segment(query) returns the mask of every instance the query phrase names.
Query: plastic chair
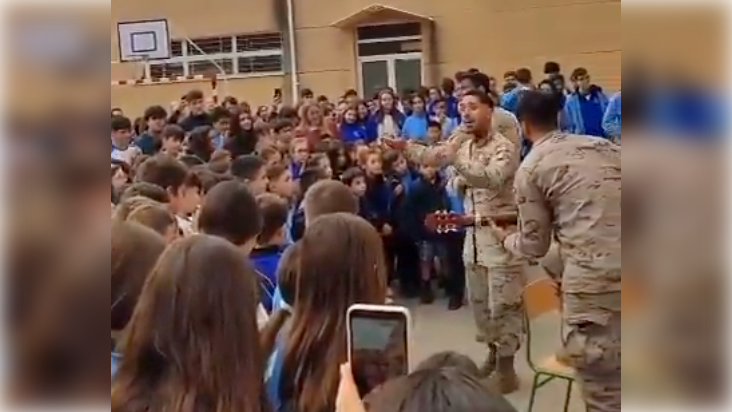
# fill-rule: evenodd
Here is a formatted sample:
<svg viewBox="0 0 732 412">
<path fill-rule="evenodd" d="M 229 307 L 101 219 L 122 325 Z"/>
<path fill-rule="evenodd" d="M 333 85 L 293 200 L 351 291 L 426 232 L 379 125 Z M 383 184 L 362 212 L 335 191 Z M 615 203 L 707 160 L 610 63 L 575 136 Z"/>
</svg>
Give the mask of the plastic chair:
<svg viewBox="0 0 732 412">
<path fill-rule="evenodd" d="M 566 382 L 567 386 L 564 407 L 564 412 L 568 411 L 571 399 L 573 386 L 576 380 L 575 371 L 570 367 L 560 362 L 555 354 L 535 362 L 532 352 L 532 321 L 549 313 L 561 313 L 561 300 L 556 296 L 553 281 L 548 278 L 543 278 L 526 286 L 524 293 L 525 307 L 526 341 L 525 345 L 527 362 L 534 374 L 531 393 L 529 402 L 528 411 L 532 412 L 535 402 L 538 390 L 550 382 L 558 379 Z M 563 337 L 563 328 L 560 323 L 560 330 Z"/>
</svg>

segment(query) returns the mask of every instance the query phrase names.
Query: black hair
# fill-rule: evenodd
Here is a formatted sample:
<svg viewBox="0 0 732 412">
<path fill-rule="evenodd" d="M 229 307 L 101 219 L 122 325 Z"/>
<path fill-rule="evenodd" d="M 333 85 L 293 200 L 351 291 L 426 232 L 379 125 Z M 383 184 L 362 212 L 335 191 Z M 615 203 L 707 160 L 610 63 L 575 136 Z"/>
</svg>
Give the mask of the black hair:
<svg viewBox="0 0 732 412">
<path fill-rule="evenodd" d="M 544 68 L 544 74 L 550 75 L 554 74 L 558 74 L 561 72 L 561 68 L 559 64 L 559 63 L 551 61 L 545 63 Z"/>
<path fill-rule="evenodd" d="M 471 90 L 464 93 L 463 97 L 469 96 L 473 96 L 477 98 L 481 103 L 493 108 L 495 107 L 495 103 L 491 97 L 486 93 L 481 90 L 475 89 L 477 90 Z"/>
<path fill-rule="evenodd" d="M 345 184 L 350 187 L 354 180 L 358 178 L 365 178 L 365 172 L 361 168 L 357 167 L 351 167 L 344 172 L 341 177 L 341 181 Z"/>
<path fill-rule="evenodd" d="M 254 155 L 244 155 L 235 159 L 232 163 L 230 169 L 230 174 L 241 180 L 250 181 L 256 178 L 257 173 L 266 166 L 266 162 L 261 157 Z"/>
<path fill-rule="evenodd" d="M 301 98 L 309 98 L 314 96 L 314 94 L 312 90 L 308 88 L 305 88 L 301 90 Z"/>
<path fill-rule="evenodd" d="M 555 93 L 548 93 L 537 90 L 529 90 L 524 92 L 518 103 L 517 112 L 517 118 L 521 121 L 548 131 L 557 129 L 559 125 L 558 113 L 560 112 L 561 108 L 559 101 Z"/>
<path fill-rule="evenodd" d="M 214 124 L 218 122 L 223 119 L 230 119 L 231 117 L 231 113 L 226 109 L 222 107 L 219 106 L 214 108 L 210 114 L 210 118 L 211 120 Z"/>
<path fill-rule="evenodd" d="M 349 89 L 344 93 L 344 97 L 355 96 L 357 97 L 358 96 L 358 92 L 357 91 L 353 89 Z"/>
<path fill-rule="evenodd" d="M 146 122 L 151 119 L 167 119 L 167 112 L 162 106 L 156 105 L 155 106 L 151 106 L 147 108 L 144 112 L 143 118 Z"/>
<path fill-rule="evenodd" d="M 431 128 L 436 128 L 440 130 L 442 130 L 442 126 L 440 122 L 434 120 L 430 120 L 428 123 L 428 129 Z"/>
<path fill-rule="evenodd" d="M 130 119 L 126 117 L 122 116 L 115 116 L 111 118 L 111 130 L 113 131 L 132 130 L 132 123 Z"/>
<path fill-rule="evenodd" d="M 475 89 L 481 90 L 487 93 L 490 89 L 490 78 L 483 73 L 479 72 L 468 72 L 463 78 L 463 80 L 469 80 Z"/>
</svg>

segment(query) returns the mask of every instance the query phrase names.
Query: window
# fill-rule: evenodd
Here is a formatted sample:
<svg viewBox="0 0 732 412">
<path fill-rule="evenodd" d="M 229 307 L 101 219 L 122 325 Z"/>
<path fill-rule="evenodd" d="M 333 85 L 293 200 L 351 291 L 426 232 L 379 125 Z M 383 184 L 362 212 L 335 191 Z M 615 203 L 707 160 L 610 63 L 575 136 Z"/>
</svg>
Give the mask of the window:
<svg viewBox="0 0 732 412">
<path fill-rule="evenodd" d="M 386 25 L 365 26 L 357 28 L 357 34 L 358 40 L 374 40 L 388 38 L 410 37 L 421 36 L 421 24 L 417 22 L 413 23 L 392 24 Z"/>
<path fill-rule="evenodd" d="M 282 73 L 283 69 L 282 59 L 283 43 L 281 33 L 265 33 L 252 35 L 216 36 L 201 38 L 181 40 L 172 40 L 171 45 L 171 59 L 148 62 L 150 75 L 153 79 L 191 75 L 210 75 L 217 72 L 220 76 L 254 75 Z"/>
</svg>

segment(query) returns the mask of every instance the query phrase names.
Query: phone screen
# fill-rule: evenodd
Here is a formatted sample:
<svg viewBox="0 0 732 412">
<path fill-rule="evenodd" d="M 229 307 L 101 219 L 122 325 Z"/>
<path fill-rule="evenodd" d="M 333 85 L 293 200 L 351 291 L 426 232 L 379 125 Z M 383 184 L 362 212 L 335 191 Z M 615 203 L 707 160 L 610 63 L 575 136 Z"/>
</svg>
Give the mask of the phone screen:
<svg viewBox="0 0 732 412">
<path fill-rule="evenodd" d="M 354 378 L 362 394 L 366 394 L 393 378 L 405 375 L 409 373 L 408 338 L 408 332 L 407 317 L 402 313 L 359 310 L 351 311 L 349 319 L 351 335 L 351 349 L 350 357 Z"/>
</svg>

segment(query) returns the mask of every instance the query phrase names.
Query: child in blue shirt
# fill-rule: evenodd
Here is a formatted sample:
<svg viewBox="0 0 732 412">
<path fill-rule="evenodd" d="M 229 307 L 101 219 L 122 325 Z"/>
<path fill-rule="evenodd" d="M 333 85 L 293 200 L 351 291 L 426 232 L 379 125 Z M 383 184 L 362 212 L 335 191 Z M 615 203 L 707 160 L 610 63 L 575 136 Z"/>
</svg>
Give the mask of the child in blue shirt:
<svg viewBox="0 0 732 412">
<path fill-rule="evenodd" d="M 257 200 L 263 219 L 263 229 L 257 237 L 257 245 L 250 254 L 250 258 L 255 268 L 260 273 L 262 290 L 261 303 L 268 312 L 272 312 L 274 292 L 278 283 L 277 276 L 277 271 L 279 263 L 287 245 L 285 230 L 288 214 L 287 202 L 279 196 L 269 193 L 258 196 Z"/>
<path fill-rule="evenodd" d="M 353 144 L 359 142 L 365 142 L 369 141 L 369 135 L 365 124 L 358 119 L 358 110 L 355 108 L 349 108 L 344 113 L 342 122 L 340 128 L 341 140 L 347 144 Z"/>
<path fill-rule="evenodd" d="M 407 139 L 423 141 L 426 141 L 428 128 L 429 118 L 426 109 L 425 101 L 421 96 L 415 95 L 411 100 L 412 113 L 407 117 L 402 128 L 402 136 Z"/>
</svg>

